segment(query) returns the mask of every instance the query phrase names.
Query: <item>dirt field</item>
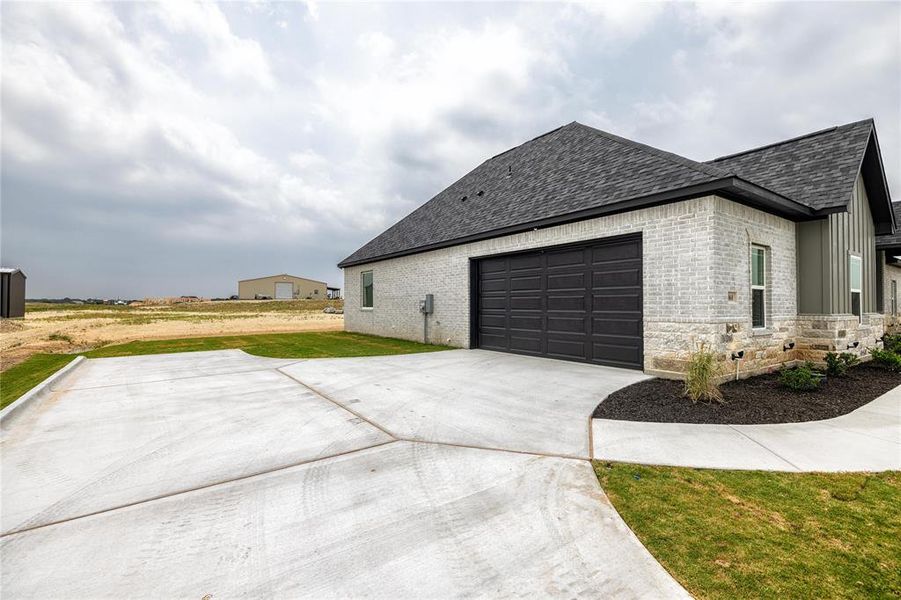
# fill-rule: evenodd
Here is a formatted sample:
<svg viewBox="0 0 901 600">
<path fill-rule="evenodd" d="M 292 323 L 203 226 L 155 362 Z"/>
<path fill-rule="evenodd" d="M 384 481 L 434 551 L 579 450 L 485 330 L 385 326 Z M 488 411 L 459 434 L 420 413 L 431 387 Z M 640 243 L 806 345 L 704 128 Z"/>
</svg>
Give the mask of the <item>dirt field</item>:
<svg viewBox="0 0 901 600">
<path fill-rule="evenodd" d="M 236 334 L 343 330 L 343 315 L 322 313 L 325 306 L 343 308 L 343 301 L 298 300 L 294 301 L 240 301 L 206 302 L 157 306 L 68 305 L 28 303 L 24 319 L 5 319 L 0 322 L 0 370 L 4 370 L 39 352 L 76 352 L 110 344 L 141 340 Z"/>
</svg>

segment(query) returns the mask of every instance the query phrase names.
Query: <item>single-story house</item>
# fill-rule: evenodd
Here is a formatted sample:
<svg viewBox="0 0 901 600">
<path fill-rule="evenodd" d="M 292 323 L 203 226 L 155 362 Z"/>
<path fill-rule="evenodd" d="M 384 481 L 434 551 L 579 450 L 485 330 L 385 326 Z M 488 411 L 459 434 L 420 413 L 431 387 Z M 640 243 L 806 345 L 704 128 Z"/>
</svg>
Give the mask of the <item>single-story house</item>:
<svg viewBox="0 0 901 600">
<path fill-rule="evenodd" d="M 879 235 L 876 239 L 877 252 L 885 259 L 880 261 L 878 266 L 882 269 L 882 293 L 884 312 L 886 316 L 885 325 L 886 331 L 893 333 L 901 333 L 901 302 L 898 295 L 898 290 L 901 283 L 901 202 L 894 202 L 893 206 L 896 224 L 898 228 L 894 234 Z"/>
<path fill-rule="evenodd" d="M 0 318 L 21 318 L 25 316 L 25 301 L 26 275 L 18 268 L 5 268 L 0 268 Z"/>
<path fill-rule="evenodd" d="M 238 295 L 240 300 L 253 299 L 325 299 L 327 295 L 327 283 L 286 274 L 276 275 L 242 280 L 238 281 Z"/>
<path fill-rule="evenodd" d="M 742 375 L 764 371 L 793 360 L 820 359 L 828 350 L 862 352 L 878 344 L 885 327 L 883 280 L 884 251 L 876 247 L 877 236 L 895 236 L 897 226 L 872 118 L 701 163 L 574 122 L 489 159 L 338 264 L 345 276 L 345 329 L 421 341 L 427 323 L 430 342 L 634 368 L 658 375 L 679 377 L 688 356 L 702 342 L 716 351 L 725 366 L 734 355 Z M 422 314 L 419 301 L 432 294 L 432 313 Z"/>
</svg>

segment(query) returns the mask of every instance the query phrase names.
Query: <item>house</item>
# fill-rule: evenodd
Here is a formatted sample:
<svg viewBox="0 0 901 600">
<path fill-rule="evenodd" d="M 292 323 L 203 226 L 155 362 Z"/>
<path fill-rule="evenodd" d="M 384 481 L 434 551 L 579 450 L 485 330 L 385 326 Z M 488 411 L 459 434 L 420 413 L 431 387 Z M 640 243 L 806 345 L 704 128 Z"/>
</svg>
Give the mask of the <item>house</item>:
<svg viewBox="0 0 901 600">
<path fill-rule="evenodd" d="M 20 269 L 14 268 L 0 268 L 0 318 L 21 318 L 25 316 L 25 297 L 26 275 Z"/>
<path fill-rule="evenodd" d="M 432 342 L 633 368 L 662 376 L 679 377 L 689 355 L 702 341 L 717 352 L 723 363 L 747 376 L 799 359 L 821 359 L 828 350 L 862 352 L 878 343 L 885 326 L 883 294 L 878 292 L 883 256 L 875 237 L 897 233 L 874 123 L 871 118 L 701 163 L 574 122 L 489 159 L 338 264 L 345 274 L 345 329 L 421 341 L 426 325 Z M 432 313 L 422 314 L 419 307 L 426 294 L 432 294 Z"/>
<path fill-rule="evenodd" d="M 240 300 L 255 299 L 325 299 L 327 295 L 327 283 L 286 274 L 276 275 L 242 280 L 238 281 L 238 295 Z"/>
<path fill-rule="evenodd" d="M 885 319 L 885 327 L 887 332 L 894 333 L 901 333 L 901 302 L 898 295 L 898 289 L 901 284 L 901 202 L 894 202 L 893 206 L 896 224 L 898 228 L 894 234 L 879 235 L 876 239 L 876 248 L 880 256 L 878 266 L 882 271 L 882 277 L 877 277 L 877 281 L 881 281 L 882 285 L 881 289 Z"/>
</svg>

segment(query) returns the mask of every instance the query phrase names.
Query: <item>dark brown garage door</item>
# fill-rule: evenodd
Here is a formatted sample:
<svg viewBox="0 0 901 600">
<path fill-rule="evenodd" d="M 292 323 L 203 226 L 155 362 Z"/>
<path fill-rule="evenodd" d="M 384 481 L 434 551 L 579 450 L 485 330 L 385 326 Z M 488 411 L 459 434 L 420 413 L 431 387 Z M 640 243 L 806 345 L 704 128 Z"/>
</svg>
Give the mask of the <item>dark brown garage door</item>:
<svg viewBox="0 0 901 600">
<path fill-rule="evenodd" d="M 643 360 L 642 323 L 642 248 L 640 237 L 629 237 L 482 259 L 475 261 L 473 279 L 478 286 L 474 332 L 479 348 L 641 369 Z"/>
</svg>

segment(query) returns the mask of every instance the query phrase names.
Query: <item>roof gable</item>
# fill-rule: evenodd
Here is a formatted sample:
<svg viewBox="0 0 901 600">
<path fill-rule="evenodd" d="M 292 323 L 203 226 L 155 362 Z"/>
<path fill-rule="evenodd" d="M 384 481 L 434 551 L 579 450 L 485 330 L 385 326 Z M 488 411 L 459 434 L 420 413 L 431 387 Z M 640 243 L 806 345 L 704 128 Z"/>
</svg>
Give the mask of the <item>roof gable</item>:
<svg viewBox="0 0 901 600">
<path fill-rule="evenodd" d="M 852 191 L 863 161 L 873 129 L 873 120 L 866 120 L 813 133 L 770 145 L 715 159 L 707 163 L 729 170 L 737 175 L 818 210 L 845 208 L 850 200 Z"/>
</svg>

